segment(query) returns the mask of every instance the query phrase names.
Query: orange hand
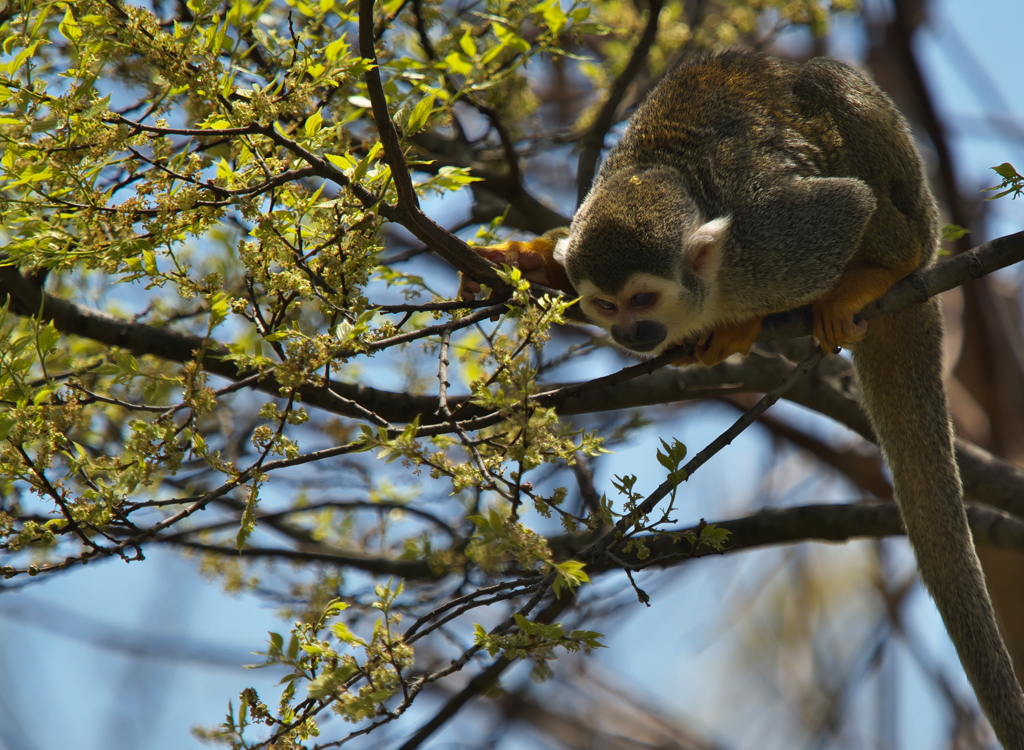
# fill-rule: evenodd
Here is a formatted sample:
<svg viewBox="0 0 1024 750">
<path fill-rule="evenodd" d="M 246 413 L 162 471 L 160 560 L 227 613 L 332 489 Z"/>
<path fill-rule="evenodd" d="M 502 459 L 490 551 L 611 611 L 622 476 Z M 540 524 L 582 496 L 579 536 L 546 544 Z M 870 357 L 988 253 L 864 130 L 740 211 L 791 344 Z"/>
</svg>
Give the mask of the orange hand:
<svg viewBox="0 0 1024 750">
<path fill-rule="evenodd" d="M 748 354 L 751 346 L 756 340 L 761 330 L 762 318 L 758 317 L 738 323 L 723 324 L 715 328 L 709 340 L 697 346 L 696 355 L 699 361 L 706 366 L 713 366 L 734 353 Z"/>
</svg>

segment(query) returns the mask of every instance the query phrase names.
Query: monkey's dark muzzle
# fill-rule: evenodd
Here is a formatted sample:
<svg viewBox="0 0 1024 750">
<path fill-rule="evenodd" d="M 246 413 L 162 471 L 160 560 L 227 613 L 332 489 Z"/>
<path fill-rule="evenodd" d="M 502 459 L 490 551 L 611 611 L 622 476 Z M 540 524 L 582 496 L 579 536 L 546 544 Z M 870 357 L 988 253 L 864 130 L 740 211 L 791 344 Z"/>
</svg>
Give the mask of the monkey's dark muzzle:
<svg viewBox="0 0 1024 750">
<path fill-rule="evenodd" d="M 652 350 L 662 343 L 667 335 L 667 328 L 660 323 L 650 320 L 641 320 L 625 328 L 617 326 L 612 326 L 610 332 L 614 341 L 620 345 L 637 352 L 647 352 Z"/>
</svg>

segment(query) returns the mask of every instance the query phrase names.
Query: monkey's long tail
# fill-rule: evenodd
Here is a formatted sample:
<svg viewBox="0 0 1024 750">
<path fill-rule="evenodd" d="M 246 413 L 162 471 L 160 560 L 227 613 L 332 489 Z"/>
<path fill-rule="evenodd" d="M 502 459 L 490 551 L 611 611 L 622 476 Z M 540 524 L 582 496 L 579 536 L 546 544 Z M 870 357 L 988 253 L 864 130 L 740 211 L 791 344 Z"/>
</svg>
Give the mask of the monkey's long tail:
<svg viewBox="0 0 1024 750">
<path fill-rule="evenodd" d="M 941 316 L 936 301 L 871 320 L 866 338 L 854 349 L 854 359 L 867 411 L 894 479 L 895 493 L 910 543 L 915 552 L 921 577 L 934 599 L 981 706 L 1005 750 L 1024 750 L 1024 696 L 1014 673 L 1011 660 L 1000 634 L 964 510 L 962 487 L 953 452 L 953 437 L 946 398 L 941 378 Z"/>
</svg>

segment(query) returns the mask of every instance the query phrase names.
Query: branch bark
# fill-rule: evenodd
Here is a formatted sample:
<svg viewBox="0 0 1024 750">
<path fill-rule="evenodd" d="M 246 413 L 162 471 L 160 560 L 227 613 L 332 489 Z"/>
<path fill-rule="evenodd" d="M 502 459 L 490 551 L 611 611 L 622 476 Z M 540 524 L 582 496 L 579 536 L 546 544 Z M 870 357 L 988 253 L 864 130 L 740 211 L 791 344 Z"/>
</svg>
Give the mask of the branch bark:
<svg viewBox="0 0 1024 750">
<path fill-rule="evenodd" d="M 235 381 L 254 376 L 228 360 L 228 349 L 218 342 L 156 326 L 133 322 L 45 293 L 36 280 L 13 267 L 0 265 L 0 305 L 10 299 L 13 312 L 52 322 L 58 330 L 130 351 L 136 355 L 149 355 L 181 363 L 193 360 L 197 351 L 206 351 L 202 364 L 206 371 Z M 644 388 L 613 387 L 646 376 L 686 355 L 686 347 L 680 347 L 653 359 L 624 369 L 612 375 L 586 382 L 558 385 L 537 397 L 539 405 L 558 408 L 561 413 L 570 414 L 635 407 L 723 393 L 750 391 L 750 387 L 737 387 L 729 373 L 735 368 L 729 362 L 715 368 L 662 369 L 655 381 L 644 380 Z M 989 241 L 969 251 L 914 274 L 895 285 L 883 298 L 864 310 L 865 319 L 900 309 L 1024 259 L 1024 231 Z M 354 403 L 392 423 L 405 423 L 418 416 L 426 428 L 438 423 L 435 397 L 420 397 L 334 380 L 322 386 L 305 385 L 299 391 L 304 403 L 344 416 L 359 417 L 364 413 Z M 808 310 L 798 310 L 768 318 L 759 341 L 773 341 L 811 334 Z M 254 379 L 252 388 L 279 396 L 280 385 L 271 374 Z M 484 416 L 483 410 L 470 405 L 460 411 L 468 419 Z M 450 399 L 454 410 L 466 397 Z M 656 382 L 660 386 L 655 393 L 647 389 Z"/>
<path fill-rule="evenodd" d="M 708 522 L 731 532 L 723 552 L 704 547 L 695 548 L 680 536 L 656 535 L 639 535 L 650 554 L 644 561 L 631 554 L 615 553 L 618 559 L 597 557 L 588 564 L 587 571 L 591 574 L 621 569 L 623 562 L 640 567 L 675 567 L 691 559 L 732 553 L 751 549 L 810 541 L 841 543 L 862 539 L 904 535 L 898 508 L 893 501 L 873 501 L 850 504 L 820 504 L 788 508 L 766 509 L 745 517 Z M 967 509 L 968 519 L 976 544 L 986 547 L 1024 551 L 1024 521 L 999 510 L 969 503 Z M 588 538 L 571 535 L 548 540 L 551 546 L 560 556 L 573 557 L 587 546 Z"/>
<path fill-rule="evenodd" d="M 420 208 L 396 128 L 391 118 L 376 56 L 373 17 L 374 0 L 359 0 L 359 50 L 362 57 L 372 63 L 364 75 L 373 115 L 398 195 L 398 222 L 457 269 L 501 292 L 507 288 L 494 271 L 494 267 L 475 253 L 462 241 L 431 220 Z"/>
</svg>

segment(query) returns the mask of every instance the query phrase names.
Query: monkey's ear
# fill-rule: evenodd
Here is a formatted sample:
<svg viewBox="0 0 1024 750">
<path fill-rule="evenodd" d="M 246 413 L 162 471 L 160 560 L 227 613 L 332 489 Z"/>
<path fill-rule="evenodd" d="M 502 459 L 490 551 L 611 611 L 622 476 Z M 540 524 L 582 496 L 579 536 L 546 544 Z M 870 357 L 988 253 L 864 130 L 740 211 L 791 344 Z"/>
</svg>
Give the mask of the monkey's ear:
<svg viewBox="0 0 1024 750">
<path fill-rule="evenodd" d="M 730 217 L 719 217 L 703 224 L 691 231 L 684 241 L 683 253 L 685 260 L 696 274 L 706 282 L 711 282 L 716 277 L 722 262 L 722 252 L 730 224 Z"/>
<path fill-rule="evenodd" d="M 552 251 L 552 258 L 560 265 L 564 268 L 566 265 L 567 260 L 566 256 L 568 248 L 568 237 L 563 237 L 558 239 Z"/>
</svg>

